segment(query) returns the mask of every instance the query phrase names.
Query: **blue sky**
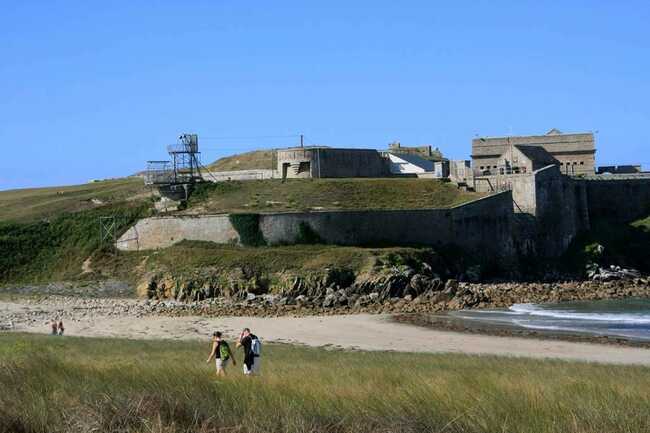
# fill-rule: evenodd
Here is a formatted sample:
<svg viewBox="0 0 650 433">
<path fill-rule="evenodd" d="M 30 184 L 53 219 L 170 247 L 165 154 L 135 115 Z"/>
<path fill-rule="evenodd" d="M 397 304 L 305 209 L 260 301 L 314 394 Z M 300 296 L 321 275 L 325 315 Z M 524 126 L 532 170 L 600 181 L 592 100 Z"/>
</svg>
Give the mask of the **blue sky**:
<svg viewBox="0 0 650 433">
<path fill-rule="evenodd" d="M 164 147 L 182 132 L 198 132 L 205 162 L 240 151 L 297 144 L 297 138 L 284 136 L 305 133 L 306 143 L 348 147 L 384 148 L 389 141 L 400 140 L 404 145 L 433 144 L 453 158 L 468 158 L 474 135 L 537 134 L 554 127 L 566 132 L 596 131 L 599 164 L 642 162 L 650 166 L 650 1 L 478 1 L 474 2 L 392 1 L 250 1 L 179 1 L 57 1 L 3 2 L 0 32 L 0 142 L 4 151 L 0 163 L 0 189 L 79 183 L 95 178 L 127 175 L 143 168 L 147 159 L 165 159 Z"/>
</svg>

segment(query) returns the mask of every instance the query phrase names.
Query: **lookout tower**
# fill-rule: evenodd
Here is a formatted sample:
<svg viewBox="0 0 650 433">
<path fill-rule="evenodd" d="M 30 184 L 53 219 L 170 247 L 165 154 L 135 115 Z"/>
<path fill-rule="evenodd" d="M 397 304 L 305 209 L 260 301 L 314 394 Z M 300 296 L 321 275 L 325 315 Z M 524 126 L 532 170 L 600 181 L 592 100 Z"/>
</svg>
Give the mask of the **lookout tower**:
<svg viewBox="0 0 650 433">
<path fill-rule="evenodd" d="M 175 200 L 182 199 L 187 199 L 194 184 L 203 181 L 200 169 L 200 153 L 198 150 L 198 134 L 181 134 L 178 138 L 178 142 L 167 146 L 167 151 L 170 156 L 171 160 L 167 161 L 147 161 L 147 169 L 145 175 L 145 184 L 157 187 L 162 195 Z"/>
</svg>

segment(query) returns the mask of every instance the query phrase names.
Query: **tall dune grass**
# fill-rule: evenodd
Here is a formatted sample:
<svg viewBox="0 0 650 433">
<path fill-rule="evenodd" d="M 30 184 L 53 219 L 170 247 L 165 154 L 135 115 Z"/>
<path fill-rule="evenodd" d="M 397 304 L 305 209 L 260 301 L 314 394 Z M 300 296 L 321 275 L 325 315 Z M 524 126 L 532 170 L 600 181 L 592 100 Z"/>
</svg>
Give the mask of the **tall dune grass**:
<svg viewBox="0 0 650 433">
<path fill-rule="evenodd" d="M 321 432 L 644 432 L 650 424 L 650 368 L 456 355 L 350 352 L 266 344 L 262 375 L 256 378 L 244 378 L 237 368 L 231 368 L 228 378 L 218 381 L 211 365 L 204 364 L 209 345 L 191 342 L 110 340 L 0 334 L 0 432 Z"/>
</svg>

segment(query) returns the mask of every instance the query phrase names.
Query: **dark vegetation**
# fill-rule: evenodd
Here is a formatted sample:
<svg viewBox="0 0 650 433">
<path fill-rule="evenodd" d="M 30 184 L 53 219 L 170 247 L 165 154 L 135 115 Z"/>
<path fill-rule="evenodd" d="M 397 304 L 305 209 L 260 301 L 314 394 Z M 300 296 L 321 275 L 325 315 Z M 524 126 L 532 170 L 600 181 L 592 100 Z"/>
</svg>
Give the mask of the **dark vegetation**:
<svg viewBox="0 0 650 433">
<path fill-rule="evenodd" d="M 564 256 L 561 266 L 566 269 L 582 271 L 592 262 L 602 266 L 617 265 L 623 267 L 634 268 L 646 273 L 650 273 L 650 216 L 627 224 L 616 221 L 601 219 L 592 222 L 591 230 L 578 236 Z"/>
<path fill-rule="evenodd" d="M 232 225 L 239 235 L 241 245 L 248 246 L 256 247 L 266 245 L 266 241 L 259 227 L 259 214 L 252 214 L 230 214 L 229 219 Z"/>
<path fill-rule="evenodd" d="M 308 223 L 304 222 L 300 222 L 298 229 L 298 237 L 295 242 L 298 244 L 317 244 L 324 243 L 320 236 L 316 233 Z"/>
</svg>

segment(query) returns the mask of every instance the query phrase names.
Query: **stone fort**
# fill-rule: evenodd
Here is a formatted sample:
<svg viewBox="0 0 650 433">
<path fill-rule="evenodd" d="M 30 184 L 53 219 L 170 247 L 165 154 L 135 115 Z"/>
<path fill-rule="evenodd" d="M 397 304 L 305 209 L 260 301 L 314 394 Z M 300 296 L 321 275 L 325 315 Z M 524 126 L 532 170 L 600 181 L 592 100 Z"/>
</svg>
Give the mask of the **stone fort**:
<svg viewBox="0 0 650 433">
<path fill-rule="evenodd" d="M 459 161 L 458 170 L 448 170 L 447 177 L 461 187 L 487 193 L 486 197 L 448 209 L 284 212 L 259 214 L 258 223 L 260 232 L 269 244 L 289 244 L 299 242 L 301 230 L 308 226 L 322 242 L 341 245 L 413 245 L 439 247 L 454 245 L 470 253 L 502 261 L 512 261 L 523 255 L 557 257 L 565 251 L 578 233 L 589 229 L 594 219 L 605 217 L 617 222 L 627 222 L 650 214 L 650 174 L 637 171 L 596 175 L 594 138 L 592 133 L 563 134 L 555 129 L 544 135 L 508 137 L 478 138 L 472 140 L 472 163 Z M 282 178 L 300 178 L 383 177 L 392 176 L 386 155 L 371 149 L 342 149 L 314 146 L 277 150 L 277 169 Z M 240 237 L 227 215 L 153 217 L 141 220 L 118 240 L 118 248 L 128 250 L 162 248 L 184 239 L 213 241 L 219 243 L 238 243 Z M 409 151 L 404 160 L 414 164 L 431 150 L 424 147 Z M 392 146 L 392 152 L 405 148 Z"/>
</svg>

